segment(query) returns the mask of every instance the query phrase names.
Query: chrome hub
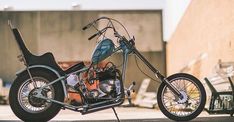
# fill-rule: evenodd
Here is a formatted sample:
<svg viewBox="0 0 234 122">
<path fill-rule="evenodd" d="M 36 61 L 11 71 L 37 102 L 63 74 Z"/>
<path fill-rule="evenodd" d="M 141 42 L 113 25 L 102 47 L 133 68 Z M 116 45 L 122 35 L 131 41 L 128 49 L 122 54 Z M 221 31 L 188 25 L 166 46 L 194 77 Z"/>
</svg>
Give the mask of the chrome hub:
<svg viewBox="0 0 234 122">
<path fill-rule="evenodd" d="M 42 107 L 46 102 L 46 100 L 39 98 L 35 97 L 35 95 L 39 94 L 37 92 L 38 88 L 36 88 L 32 90 L 29 94 L 28 99 L 30 104 L 35 107 Z M 41 92 L 42 96 L 47 97 L 47 92 L 45 91 L 43 91 Z"/>
<path fill-rule="evenodd" d="M 186 103 L 188 101 L 188 97 L 186 92 L 184 91 L 180 91 L 181 95 L 182 95 L 182 99 L 180 98 L 179 97 L 177 102 L 180 104 Z"/>
</svg>

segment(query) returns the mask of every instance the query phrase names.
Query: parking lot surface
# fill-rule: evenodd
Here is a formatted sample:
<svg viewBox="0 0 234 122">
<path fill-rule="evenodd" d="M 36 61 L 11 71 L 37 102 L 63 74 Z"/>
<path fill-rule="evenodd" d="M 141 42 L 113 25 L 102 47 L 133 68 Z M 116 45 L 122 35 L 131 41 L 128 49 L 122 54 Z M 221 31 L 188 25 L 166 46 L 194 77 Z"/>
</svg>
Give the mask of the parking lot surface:
<svg viewBox="0 0 234 122">
<path fill-rule="evenodd" d="M 143 108 L 129 107 L 117 107 L 116 110 L 121 121 L 122 122 L 172 122 L 172 121 L 165 117 L 160 111 L 161 110 Z M 53 122 L 115 122 L 117 121 L 113 112 L 112 109 L 109 109 L 101 111 L 85 115 L 81 115 L 80 113 L 68 110 L 61 110 L 59 114 L 54 118 L 50 121 Z M 192 120 L 192 122 L 234 122 L 234 117 L 230 117 L 229 115 L 210 115 L 206 112 L 202 112 L 196 119 Z M 14 115 L 9 106 L 0 106 L 0 122 L 20 122 L 20 120 Z"/>
</svg>

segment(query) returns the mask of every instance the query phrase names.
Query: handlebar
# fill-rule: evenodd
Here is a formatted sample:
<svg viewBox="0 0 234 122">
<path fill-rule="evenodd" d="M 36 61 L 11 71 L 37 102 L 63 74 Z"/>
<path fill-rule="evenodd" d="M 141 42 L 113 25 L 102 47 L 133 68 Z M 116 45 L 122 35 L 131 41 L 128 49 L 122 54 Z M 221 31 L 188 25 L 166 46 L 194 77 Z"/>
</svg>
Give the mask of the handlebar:
<svg viewBox="0 0 234 122">
<path fill-rule="evenodd" d="M 122 23 L 121 23 L 117 20 L 111 18 L 105 17 L 101 17 L 91 22 L 82 28 L 82 30 L 85 30 L 91 27 L 91 26 L 95 28 L 95 29 L 98 31 L 87 39 L 90 40 L 97 36 L 101 36 L 102 34 L 105 38 L 105 34 L 103 35 L 103 32 L 104 34 L 107 30 L 107 29 L 111 28 L 114 32 L 114 36 L 120 39 L 124 37 L 117 32 L 119 31 L 116 31 L 116 29 L 112 21 L 116 22 L 120 25 L 122 26 L 122 27 L 128 35 L 129 39 L 131 38 L 127 30 Z M 103 20 L 104 19 L 108 20 L 108 23 L 106 27 L 100 30 L 95 26 L 96 24 L 99 20 Z M 133 40 L 135 40 L 134 38 Z"/>
<path fill-rule="evenodd" d="M 82 30 L 85 30 L 91 27 L 93 24 L 102 19 L 108 19 L 109 21 L 109 18 L 107 17 L 101 17 L 93 21 L 87 25 L 82 28 Z"/>
<path fill-rule="evenodd" d="M 85 30 L 91 26 L 91 23 L 87 25 L 82 28 L 82 30 Z"/>
<path fill-rule="evenodd" d="M 114 28 L 107 26 L 109 27 L 106 27 L 94 34 L 87 39 L 90 40 L 91 40 L 95 37 L 104 33 L 107 29 L 112 28 L 112 29 Z"/>
<path fill-rule="evenodd" d="M 95 34 L 89 37 L 88 40 L 91 40 L 98 35 L 99 35 L 99 33 L 95 33 Z"/>
</svg>

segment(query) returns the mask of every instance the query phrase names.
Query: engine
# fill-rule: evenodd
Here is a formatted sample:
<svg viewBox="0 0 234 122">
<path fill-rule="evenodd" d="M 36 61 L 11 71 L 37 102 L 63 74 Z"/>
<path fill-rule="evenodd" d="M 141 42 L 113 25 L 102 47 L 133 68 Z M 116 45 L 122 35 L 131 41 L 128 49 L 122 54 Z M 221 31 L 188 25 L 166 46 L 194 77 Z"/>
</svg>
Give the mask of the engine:
<svg viewBox="0 0 234 122">
<path fill-rule="evenodd" d="M 93 102 L 106 100 L 110 99 L 115 98 L 121 94 L 121 76 L 120 72 L 113 63 L 110 62 L 106 64 L 107 65 L 103 68 L 97 67 L 93 67 L 88 70 L 90 71 L 85 72 L 75 76 L 76 79 L 77 77 L 78 82 L 74 83 L 71 83 L 70 81 L 70 84 L 74 85 L 74 88 L 82 92 L 82 93 L 89 101 Z M 69 85 L 69 77 L 72 78 L 69 76 L 67 80 Z"/>
</svg>

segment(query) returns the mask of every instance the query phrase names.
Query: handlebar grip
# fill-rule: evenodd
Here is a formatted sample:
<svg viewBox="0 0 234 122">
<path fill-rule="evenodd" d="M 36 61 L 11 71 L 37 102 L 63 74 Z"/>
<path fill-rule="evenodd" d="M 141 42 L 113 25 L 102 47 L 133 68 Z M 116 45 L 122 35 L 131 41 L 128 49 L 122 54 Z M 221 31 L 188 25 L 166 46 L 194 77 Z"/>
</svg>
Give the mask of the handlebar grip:
<svg viewBox="0 0 234 122">
<path fill-rule="evenodd" d="M 86 26 L 81 29 L 84 30 L 85 30 L 89 27 Z"/>
<path fill-rule="evenodd" d="M 92 26 L 93 24 L 102 19 L 110 19 L 107 17 L 101 17 L 97 19 L 90 23 L 81 29 L 84 30 L 85 30 Z"/>
<path fill-rule="evenodd" d="M 89 37 L 88 40 L 91 40 L 99 34 L 100 33 L 95 33 L 95 34 Z"/>
<path fill-rule="evenodd" d="M 82 30 L 85 30 L 89 28 L 93 25 L 93 21 L 92 23 L 90 23 L 82 28 Z"/>
</svg>

